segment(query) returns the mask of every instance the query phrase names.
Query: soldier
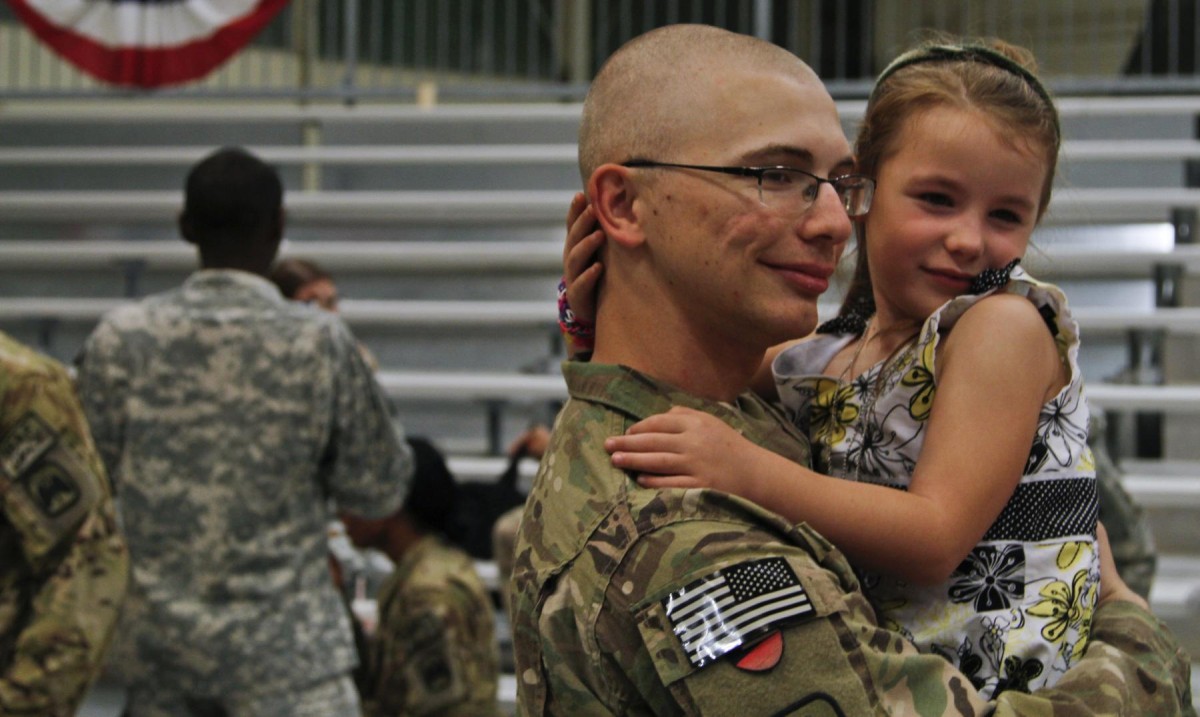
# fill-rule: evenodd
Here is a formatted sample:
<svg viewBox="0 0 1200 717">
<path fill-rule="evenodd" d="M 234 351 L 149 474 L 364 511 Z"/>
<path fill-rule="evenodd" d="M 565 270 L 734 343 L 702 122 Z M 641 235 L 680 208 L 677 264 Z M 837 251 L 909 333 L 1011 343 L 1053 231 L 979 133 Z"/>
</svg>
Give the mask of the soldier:
<svg viewBox="0 0 1200 717">
<path fill-rule="evenodd" d="M 711 490 L 645 490 L 612 463 L 603 443 L 638 421 L 679 404 L 716 415 L 758 443 L 796 462 L 809 463 L 808 442 L 775 409 L 745 390 L 768 347 L 813 331 L 817 301 L 852 230 L 846 206 L 829 178 L 851 173 L 855 165 L 833 102 L 811 70 L 787 51 L 760 40 L 702 26 L 670 26 L 633 39 L 610 58 L 593 82 L 584 106 L 580 135 L 580 165 L 592 214 L 604 231 L 593 360 L 563 367 L 571 397 L 560 413 L 519 529 L 512 587 L 519 712 L 524 715 L 969 714 L 1191 714 L 1187 658 L 1106 559 L 1102 596 L 1086 654 L 1054 687 L 1031 695 L 1010 691 L 987 704 L 952 664 L 881 628 L 846 558 L 806 524 L 791 524 L 745 500 Z M 756 167 L 791 167 L 817 179 L 768 196 Z M 669 170 L 645 169 L 654 161 L 693 165 Z"/>
<path fill-rule="evenodd" d="M 496 519 L 491 529 L 493 560 L 496 564 L 501 587 L 507 585 L 512 575 L 513 553 L 516 537 L 524 507 L 523 503 L 505 511 Z M 547 426 L 540 424 L 535 424 L 518 436 L 507 448 L 511 468 L 516 470 L 520 460 L 527 457 L 539 461 L 544 454 L 549 441 L 550 432 Z M 507 589 L 501 588 L 501 602 L 506 614 L 511 614 Z"/>
<path fill-rule="evenodd" d="M 241 149 L 221 149 L 198 163 L 187 176 L 185 206 L 179 221 L 182 237 L 197 247 L 202 268 L 177 288 L 107 314 L 84 345 L 79 372 L 81 395 L 101 455 L 118 490 L 134 574 L 111 664 L 128 689 L 128 717 L 167 715 L 356 715 L 361 707 L 349 673 L 357 661 L 349 620 L 327 569 L 326 527 L 330 498 L 343 510 L 374 517 L 392 512 L 402 500 L 411 471 L 411 457 L 385 397 L 338 316 L 285 300 L 265 277 L 277 252 L 283 229 L 282 186 L 276 171 Z"/>
<path fill-rule="evenodd" d="M 1125 489 L 1122 483 L 1123 472 L 1114 461 L 1107 447 L 1107 421 L 1102 411 L 1092 408 L 1088 439 L 1094 455 L 1099 506 L 1098 518 L 1106 527 L 1115 564 L 1124 582 L 1139 595 L 1148 599 L 1157 568 L 1157 555 L 1154 537 L 1144 510 Z"/>
<path fill-rule="evenodd" d="M 424 439 L 410 439 L 416 464 L 411 492 L 402 509 L 382 520 L 370 520 L 344 515 L 348 534 L 358 547 L 379 549 L 395 562 L 395 571 L 381 588 L 378 597 L 379 624 L 370 642 L 363 697 L 366 717 L 393 717 L 401 715 L 427 715 L 473 717 L 497 715 L 498 664 L 494 633 L 494 608 L 468 554 L 446 540 L 447 527 L 454 511 L 455 483 L 440 452 Z"/>
<path fill-rule="evenodd" d="M 73 715 L 97 672 L 115 625 L 128 582 L 128 554 L 117 527 L 110 488 L 68 375 L 61 365 L 0 334 L 0 601 L 0 715 L 37 715 L 53 717 Z"/>
</svg>

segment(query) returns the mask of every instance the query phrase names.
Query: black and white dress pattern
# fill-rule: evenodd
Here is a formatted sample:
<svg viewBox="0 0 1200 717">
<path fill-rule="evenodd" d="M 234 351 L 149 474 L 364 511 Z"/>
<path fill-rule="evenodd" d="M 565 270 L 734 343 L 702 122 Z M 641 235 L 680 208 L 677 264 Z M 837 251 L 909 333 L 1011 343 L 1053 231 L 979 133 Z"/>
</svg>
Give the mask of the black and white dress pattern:
<svg viewBox="0 0 1200 717">
<path fill-rule="evenodd" d="M 1064 294 L 1055 286 L 1036 281 L 1017 268 L 1007 286 L 978 296 L 961 296 L 945 304 L 926 321 L 914 348 L 889 365 L 885 361 L 847 383 L 819 373 L 837 352 L 856 338 L 852 335 L 822 335 L 784 351 L 773 364 L 777 387 L 789 416 L 810 437 L 817 471 L 906 490 L 920 453 L 930 409 L 936 393 L 935 363 L 937 343 L 976 301 L 998 290 L 1025 296 L 1039 308 L 1071 373 L 1068 385 L 1043 407 L 1024 473 L 1012 497 L 982 539 L 943 585 L 915 586 L 885 574 L 862 574 L 864 584 L 884 624 L 907 635 L 924 651 L 942 655 L 956 665 L 987 696 L 1009 689 L 1028 691 L 1051 685 L 1082 656 L 1098 594 L 1099 566 L 1095 540 L 1097 501 L 1094 460 L 1087 443 L 1089 416 L 1077 360 L 1079 347 L 1078 326 L 1070 315 Z"/>
</svg>

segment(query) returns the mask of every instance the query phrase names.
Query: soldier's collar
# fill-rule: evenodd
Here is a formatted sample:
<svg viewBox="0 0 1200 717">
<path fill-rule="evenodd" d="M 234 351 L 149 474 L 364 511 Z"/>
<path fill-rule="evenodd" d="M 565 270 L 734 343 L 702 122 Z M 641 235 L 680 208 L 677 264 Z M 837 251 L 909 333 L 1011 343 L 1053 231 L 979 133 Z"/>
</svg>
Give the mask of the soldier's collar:
<svg viewBox="0 0 1200 717">
<path fill-rule="evenodd" d="M 562 364 L 569 394 L 573 398 L 599 404 L 639 420 L 667 411 L 674 406 L 683 406 L 710 413 L 733 423 L 744 420 L 744 411 L 761 412 L 757 402 L 747 400 L 744 393 L 735 404 L 704 399 L 626 366 L 585 362 L 567 361 Z"/>
<path fill-rule="evenodd" d="M 185 287 L 189 289 L 212 290 L 220 290 L 224 291 L 234 287 L 247 290 L 266 299 L 278 302 L 285 302 L 277 286 L 266 278 L 259 275 L 244 271 L 232 269 L 200 269 L 191 274 L 185 282 Z"/>
</svg>

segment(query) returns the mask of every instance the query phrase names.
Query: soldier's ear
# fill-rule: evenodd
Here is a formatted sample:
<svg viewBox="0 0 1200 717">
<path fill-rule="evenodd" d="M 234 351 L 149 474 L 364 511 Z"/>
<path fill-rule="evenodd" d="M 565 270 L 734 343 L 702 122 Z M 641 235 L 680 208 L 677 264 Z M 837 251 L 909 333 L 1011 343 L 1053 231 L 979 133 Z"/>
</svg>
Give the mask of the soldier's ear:
<svg viewBox="0 0 1200 717">
<path fill-rule="evenodd" d="M 285 210 L 281 205 L 274 219 L 274 225 L 272 228 L 273 233 L 277 241 L 282 240 L 286 224 L 286 214 Z"/>
<path fill-rule="evenodd" d="M 611 163 L 602 165 L 594 171 L 588 181 L 587 190 L 589 202 L 594 209 L 597 219 L 609 240 L 623 246 L 631 247 L 641 244 L 645 239 L 637 202 L 638 188 L 632 169 Z"/>
<path fill-rule="evenodd" d="M 197 244 L 194 232 L 194 225 L 189 215 L 185 209 L 178 214 L 177 221 L 177 225 L 180 236 L 187 242 L 194 245 Z"/>
</svg>

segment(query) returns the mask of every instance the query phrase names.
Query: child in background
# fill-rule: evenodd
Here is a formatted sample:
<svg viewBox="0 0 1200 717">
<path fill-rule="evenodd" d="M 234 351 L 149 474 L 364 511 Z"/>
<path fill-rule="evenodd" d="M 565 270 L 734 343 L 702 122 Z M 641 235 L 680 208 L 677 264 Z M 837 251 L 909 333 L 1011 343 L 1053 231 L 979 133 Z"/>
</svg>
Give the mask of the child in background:
<svg viewBox="0 0 1200 717">
<path fill-rule="evenodd" d="M 273 265 L 269 278 L 280 290 L 281 294 L 287 299 L 311 305 L 318 309 L 334 313 L 339 313 L 339 294 L 333 276 L 313 261 L 301 258 L 285 258 L 278 261 Z M 372 371 L 379 371 L 379 362 L 367 346 L 360 341 L 358 347 L 361 356 Z"/>
<path fill-rule="evenodd" d="M 615 465 L 641 474 L 639 483 L 652 488 L 706 487 L 735 493 L 797 521 L 808 522 L 863 568 L 862 579 L 885 624 L 907 634 L 919 647 L 950 659 L 988 697 L 1010 688 L 1026 691 L 1054 683 L 1083 653 L 1098 589 L 1095 470 L 1087 443 L 1088 416 L 1077 359 L 1079 334 L 1061 291 L 1014 269 L 1048 204 L 1061 138 L 1057 112 L 1024 50 L 995 40 L 987 44 L 926 44 L 900 57 L 879 76 L 857 139 L 858 173 L 876 178 L 874 204 L 859 229 L 856 273 L 838 317 L 818 329 L 818 335 L 773 352 L 774 385 L 791 419 L 810 436 L 816 473 L 752 444 L 710 415 L 681 408 L 645 420 L 607 443 Z M 564 262 L 575 314 L 587 317 L 586 305 L 601 269 L 588 258 L 599 243 L 585 210 L 571 228 Z"/>
</svg>

